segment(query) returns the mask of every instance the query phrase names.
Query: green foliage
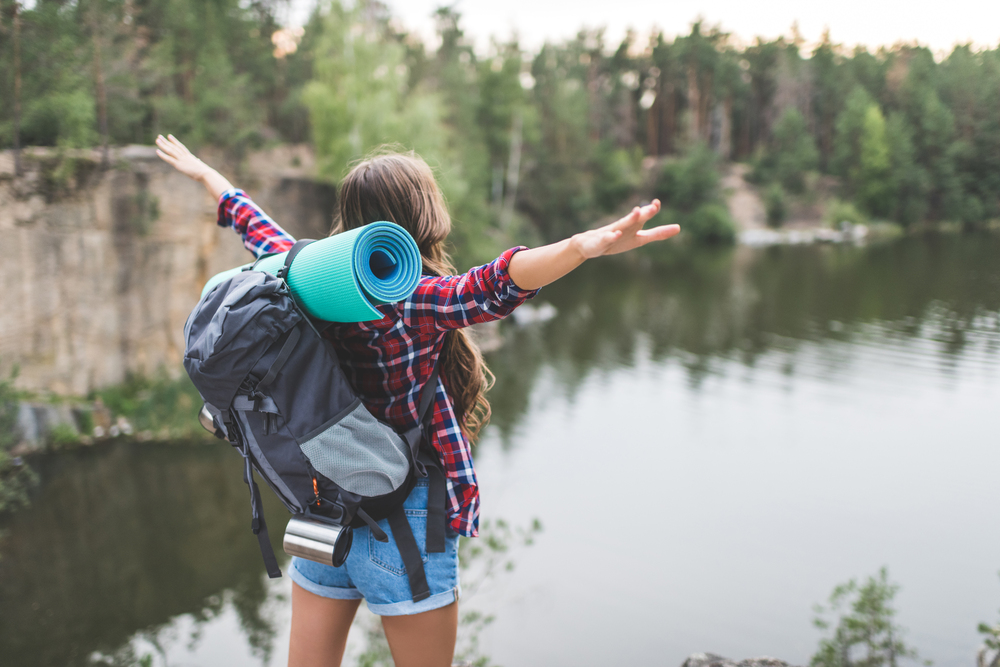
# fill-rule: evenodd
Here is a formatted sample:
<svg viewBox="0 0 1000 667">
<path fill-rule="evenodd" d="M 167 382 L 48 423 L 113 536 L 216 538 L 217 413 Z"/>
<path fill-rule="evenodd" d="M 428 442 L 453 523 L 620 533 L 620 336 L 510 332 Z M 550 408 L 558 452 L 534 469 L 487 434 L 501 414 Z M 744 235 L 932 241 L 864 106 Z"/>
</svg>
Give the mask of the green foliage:
<svg viewBox="0 0 1000 667">
<path fill-rule="evenodd" d="M 672 223 L 680 224 L 685 233 L 697 242 L 712 243 L 731 243 L 735 238 L 735 226 L 722 199 L 719 174 L 716 168 L 716 157 L 705 145 L 697 145 L 682 159 L 668 161 L 664 164 L 654 187 L 654 195 L 662 201 L 667 210 L 666 215 Z"/>
<path fill-rule="evenodd" d="M 110 143 L 151 143 L 156 133 L 170 131 L 197 145 L 210 143 L 238 151 L 261 142 L 265 123 L 272 119 L 278 127 L 288 114 L 286 99 L 295 99 L 302 84 L 300 67 L 290 74 L 272 54 L 271 35 L 277 27 L 274 2 L 221 0 L 207 4 L 193 0 L 154 0 L 138 3 L 121 0 L 83 0 L 73 3 L 42 0 L 21 11 L 22 144 L 85 148 L 99 143 L 97 59 L 106 93 Z M 0 146 L 9 146 L 13 141 L 11 123 L 13 46 L 7 35 L 0 45 L 0 114 L 5 122 L 0 127 Z M 4 2 L 5 14 L 12 3 Z"/>
<path fill-rule="evenodd" d="M 595 159 L 594 199 L 599 208 L 605 212 L 611 212 L 632 193 L 636 191 L 641 182 L 642 177 L 641 166 L 641 152 L 636 150 L 614 149 L 604 145 L 597 152 Z"/>
<path fill-rule="evenodd" d="M 881 111 L 877 105 L 872 104 L 866 109 L 859 140 L 859 149 L 858 164 L 851 170 L 852 179 L 857 189 L 858 201 L 868 211 L 877 215 L 886 215 L 891 207 L 890 170 L 891 164 L 886 132 L 886 123 Z"/>
<path fill-rule="evenodd" d="M 1000 51 L 958 46 L 940 63 L 928 48 L 906 45 L 877 50 L 841 48 L 827 33 L 808 57 L 784 37 L 737 48 L 722 29 L 695 22 L 688 34 L 671 39 L 658 32 L 644 52 L 631 33 L 619 44 L 608 44 L 602 30 L 582 30 L 572 39 L 545 44 L 530 60 L 514 38 L 477 54 L 454 7 L 443 7 L 435 12 L 439 46 L 435 51 L 392 19 L 386 5 L 372 0 L 318 2 L 293 51 L 274 49 L 281 3 L 264 0 L 78 0 L 40 0 L 22 11 L 21 144 L 72 148 L 100 144 L 99 91 L 105 90 L 110 143 L 150 143 L 157 132 L 170 131 L 194 145 L 215 144 L 237 161 L 246 150 L 274 140 L 314 142 L 323 177 L 338 181 L 350 164 L 384 142 L 417 151 L 435 168 L 455 223 L 451 242 L 460 266 L 490 259 L 499 248 L 517 242 L 558 239 L 592 226 L 600 214 L 615 211 L 642 186 L 642 156 L 686 159 L 702 145 L 726 159 L 754 159 L 753 179 L 765 186 L 778 182 L 789 197 L 803 194 L 813 170 L 840 176 L 841 195 L 869 215 L 909 225 L 949 221 L 976 228 L 1000 217 Z M 0 149 L 13 144 L 13 52 L 9 20 L 13 4 L 0 1 Z M 706 200 L 696 179 L 682 215 L 726 227 L 718 208 L 693 215 Z M 74 166 L 69 159 L 52 177 L 67 182 Z"/>
<path fill-rule="evenodd" d="M 827 225 L 831 227 L 837 228 L 841 227 L 844 223 L 848 223 L 852 225 L 865 224 L 868 222 L 867 217 L 856 208 L 853 203 L 835 199 L 828 206 L 824 218 Z"/>
<path fill-rule="evenodd" d="M 891 200 L 891 208 L 886 215 L 904 225 L 910 225 L 923 220 L 927 212 L 929 184 L 928 173 L 916 162 L 912 128 L 903 114 L 897 112 L 890 115 L 886 125 L 886 140 L 888 145 L 890 158 L 890 174 L 889 185 Z"/>
<path fill-rule="evenodd" d="M 787 216 L 787 200 L 785 192 L 780 183 L 776 182 L 770 185 L 765 191 L 764 196 L 764 201 L 767 221 L 770 226 L 775 227 L 780 226 L 785 220 Z"/>
<path fill-rule="evenodd" d="M 397 143 L 408 149 L 412 149 L 432 160 L 441 153 L 443 140 L 438 101 L 429 95 L 409 94 L 404 46 L 388 34 L 388 14 L 374 14 L 376 6 L 360 2 L 349 10 L 337 1 L 330 5 L 317 46 L 317 58 L 314 65 L 314 77 L 304 91 L 304 101 L 309 109 L 314 141 L 322 161 L 322 172 L 335 179 L 341 177 L 351 163 L 384 143 Z"/>
<path fill-rule="evenodd" d="M 12 385 L 19 371 L 15 368 L 7 379 L 0 380 L 0 513 L 28 505 L 28 490 L 37 483 L 37 475 L 23 460 L 11 456 L 10 451 L 17 443 L 16 429 L 19 395 Z"/>
<path fill-rule="evenodd" d="M 148 432 L 158 437 L 208 439 L 212 437 L 200 426 L 197 417 L 201 404 L 201 397 L 185 373 L 175 380 L 163 373 L 152 377 L 134 376 L 122 384 L 95 392 L 90 398 L 100 401 L 110 412 L 113 420 L 119 416 L 125 417 L 131 424 L 136 433 Z"/>
<path fill-rule="evenodd" d="M 724 203 L 704 203 L 688 216 L 682 216 L 675 219 L 684 221 L 679 223 L 696 242 L 703 243 L 730 244 L 734 242 L 736 237 L 735 225 Z"/>
<path fill-rule="evenodd" d="M 837 117 L 835 132 L 836 133 L 835 148 L 832 159 L 834 172 L 844 179 L 846 190 L 853 195 L 858 187 L 858 166 L 861 160 L 861 146 L 866 116 L 869 109 L 874 103 L 871 97 L 863 87 L 857 86 L 850 94 L 843 110 Z"/>
<path fill-rule="evenodd" d="M 817 167 L 819 154 L 808 128 L 804 117 L 797 109 L 788 108 L 776 124 L 771 147 L 759 158 L 754 166 L 753 180 L 764 183 L 777 182 L 786 190 L 793 193 L 802 193 L 805 189 L 805 175 Z"/>
<path fill-rule="evenodd" d="M 80 439 L 80 435 L 73 426 L 61 422 L 53 427 L 49 436 L 50 443 L 56 447 L 61 447 L 73 445 L 79 443 Z"/>
<path fill-rule="evenodd" d="M 978 658 L 978 667 L 1000 667 L 1000 620 L 992 625 L 985 623 L 980 623 L 978 627 L 978 631 L 983 637 L 983 648 L 980 650 Z M 988 654 L 992 652 L 992 657 Z"/>
<path fill-rule="evenodd" d="M 896 667 L 898 660 L 905 658 L 917 659 L 917 652 L 902 641 L 901 636 L 903 632 L 894 620 L 896 612 L 891 604 L 900 586 L 889 582 L 887 569 L 883 567 L 876 577 L 869 577 L 861 586 L 853 579 L 836 587 L 832 593 L 827 607 L 817 605 L 814 625 L 823 630 L 832 630 L 832 635 L 821 640 L 819 649 L 810 662 L 810 667 Z"/>
</svg>

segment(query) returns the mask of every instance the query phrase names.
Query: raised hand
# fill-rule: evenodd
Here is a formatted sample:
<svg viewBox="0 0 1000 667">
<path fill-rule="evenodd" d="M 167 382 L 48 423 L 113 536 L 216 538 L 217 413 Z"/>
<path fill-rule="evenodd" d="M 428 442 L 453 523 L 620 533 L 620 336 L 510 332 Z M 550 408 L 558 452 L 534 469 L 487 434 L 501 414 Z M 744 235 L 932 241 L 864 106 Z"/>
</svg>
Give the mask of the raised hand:
<svg viewBox="0 0 1000 667">
<path fill-rule="evenodd" d="M 651 242 L 665 240 L 679 233 L 680 229 L 679 225 L 664 225 L 647 230 L 643 229 L 644 224 L 661 210 L 660 200 L 654 200 L 651 204 L 641 207 L 635 207 L 628 215 L 606 226 L 578 234 L 572 237 L 570 241 L 575 250 L 585 258 L 591 258 L 625 252 Z"/>
<path fill-rule="evenodd" d="M 191 153 L 186 146 L 172 135 L 165 136 L 159 135 L 156 139 L 157 155 L 166 162 L 185 175 L 197 181 L 201 182 L 215 199 L 219 198 L 223 192 L 232 188 L 231 184 L 220 174 Z"/>
<path fill-rule="evenodd" d="M 172 135 L 164 136 L 159 134 L 156 139 L 157 155 L 166 162 L 185 175 L 195 180 L 201 180 L 211 168 L 190 152 L 187 147 Z"/>
<path fill-rule="evenodd" d="M 650 205 L 634 208 L 630 214 L 604 227 L 577 234 L 568 239 L 539 248 L 523 250 L 514 254 L 508 266 L 509 275 L 515 284 L 522 289 L 537 289 L 562 277 L 590 258 L 624 252 L 654 241 L 664 240 L 676 235 L 680 230 L 679 225 L 666 225 L 647 230 L 642 229 L 643 225 L 660 211 L 661 206 L 659 200 L 654 200 Z"/>
</svg>

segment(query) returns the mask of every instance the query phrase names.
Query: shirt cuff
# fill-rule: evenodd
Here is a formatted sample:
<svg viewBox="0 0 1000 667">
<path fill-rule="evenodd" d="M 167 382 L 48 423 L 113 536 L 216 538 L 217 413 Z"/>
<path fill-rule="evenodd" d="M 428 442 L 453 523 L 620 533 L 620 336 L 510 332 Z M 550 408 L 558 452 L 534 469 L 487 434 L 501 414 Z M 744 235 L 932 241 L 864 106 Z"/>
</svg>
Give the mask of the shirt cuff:
<svg viewBox="0 0 1000 667">
<path fill-rule="evenodd" d="M 533 297 L 538 294 L 540 288 L 532 290 L 525 290 L 517 286 L 509 274 L 509 264 L 513 255 L 520 251 L 529 249 L 525 246 L 518 246 L 505 251 L 500 255 L 499 270 L 500 277 L 509 287 L 509 293 L 513 296 L 522 301 Z"/>
<path fill-rule="evenodd" d="M 230 200 L 239 196 L 245 196 L 245 192 L 238 188 L 230 188 L 222 193 L 219 198 L 217 209 L 217 222 L 218 226 L 226 228 L 233 226 L 233 221 L 227 209 L 227 205 Z"/>
</svg>

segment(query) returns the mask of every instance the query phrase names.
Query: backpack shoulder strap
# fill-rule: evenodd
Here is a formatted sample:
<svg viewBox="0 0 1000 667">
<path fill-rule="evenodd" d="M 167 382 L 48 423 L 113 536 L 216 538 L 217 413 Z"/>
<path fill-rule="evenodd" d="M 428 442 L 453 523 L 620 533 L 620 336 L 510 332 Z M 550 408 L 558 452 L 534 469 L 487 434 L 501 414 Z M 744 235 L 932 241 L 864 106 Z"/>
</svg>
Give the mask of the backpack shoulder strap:
<svg viewBox="0 0 1000 667">
<path fill-rule="evenodd" d="M 424 446 L 420 447 L 416 459 L 423 467 L 428 477 L 428 497 L 426 537 L 426 548 L 428 553 L 443 553 L 445 549 L 445 530 L 447 523 L 446 507 L 447 501 L 446 478 L 437 454 L 431 446 L 429 437 L 424 433 Z M 433 413 L 430 409 L 434 402 L 439 375 L 440 357 L 439 357 L 429 378 L 422 391 L 419 412 L 420 421 L 423 431 L 429 428 Z"/>
<path fill-rule="evenodd" d="M 439 375 L 440 357 L 435 362 L 431 375 L 425 384 L 422 390 L 418 407 L 418 418 L 420 424 L 426 424 L 429 417 L 432 413 L 429 410 L 434 401 L 436 393 Z"/>
</svg>

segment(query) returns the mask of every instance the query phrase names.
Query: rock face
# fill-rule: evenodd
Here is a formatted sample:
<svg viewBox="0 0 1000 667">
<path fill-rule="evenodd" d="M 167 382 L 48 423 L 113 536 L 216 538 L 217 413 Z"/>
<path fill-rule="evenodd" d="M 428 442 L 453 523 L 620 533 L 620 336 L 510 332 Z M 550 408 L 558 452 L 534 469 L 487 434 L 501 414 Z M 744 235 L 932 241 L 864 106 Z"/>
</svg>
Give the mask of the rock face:
<svg viewBox="0 0 1000 667">
<path fill-rule="evenodd" d="M 723 657 L 715 654 L 707 653 L 697 653 L 689 656 L 682 665 L 682 667 L 791 667 L 788 663 L 772 657 L 760 657 L 745 659 L 738 661 Z"/>
<path fill-rule="evenodd" d="M 0 292 L 0 374 L 6 376 L 16 364 L 19 369 L 17 388 L 78 396 L 97 388 L 122 382 L 130 373 L 147 374 L 164 368 L 177 373 L 184 349 L 183 325 L 205 282 L 214 273 L 249 261 L 251 257 L 233 232 L 215 226 L 216 206 L 204 189 L 157 159 L 153 147 L 132 146 L 114 150 L 109 169 L 101 169 L 97 152 L 73 153 L 68 159 L 48 149 L 28 149 L 24 154 L 25 173 L 15 178 L 11 153 L 0 151 L 0 232 L 3 238 L 3 280 Z M 232 169 L 221 169 L 234 184 L 247 190 L 278 222 L 295 235 L 315 238 L 327 234 L 335 204 L 335 188 L 312 178 L 314 158 L 306 147 L 284 147 L 248 156 L 238 177 Z M 208 155 L 205 161 L 221 166 L 222 157 Z"/>
</svg>

